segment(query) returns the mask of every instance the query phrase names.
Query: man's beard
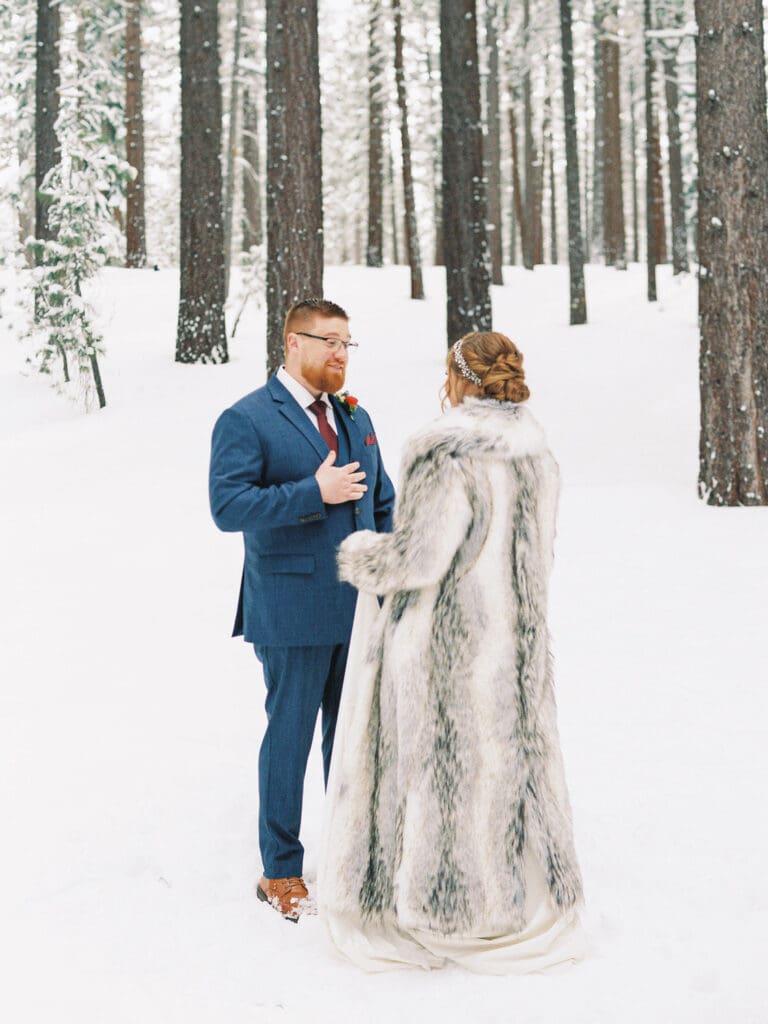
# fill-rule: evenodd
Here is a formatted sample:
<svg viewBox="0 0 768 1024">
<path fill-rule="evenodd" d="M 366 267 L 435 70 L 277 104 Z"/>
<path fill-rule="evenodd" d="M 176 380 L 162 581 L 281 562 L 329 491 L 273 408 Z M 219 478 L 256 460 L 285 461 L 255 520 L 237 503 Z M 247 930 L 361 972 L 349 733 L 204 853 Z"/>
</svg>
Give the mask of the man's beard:
<svg viewBox="0 0 768 1024">
<path fill-rule="evenodd" d="M 325 365 L 321 367 L 313 366 L 302 366 L 301 371 L 303 378 L 314 388 L 324 393 L 335 394 L 343 387 L 345 379 L 345 366 L 338 369 Z"/>
</svg>

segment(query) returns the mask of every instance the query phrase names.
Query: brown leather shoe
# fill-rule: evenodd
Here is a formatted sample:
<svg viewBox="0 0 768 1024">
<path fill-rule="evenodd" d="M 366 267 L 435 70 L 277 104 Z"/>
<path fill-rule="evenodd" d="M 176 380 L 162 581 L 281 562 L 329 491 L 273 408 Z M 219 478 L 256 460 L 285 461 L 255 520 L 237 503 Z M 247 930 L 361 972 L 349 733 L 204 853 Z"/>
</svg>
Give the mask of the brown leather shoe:
<svg viewBox="0 0 768 1024">
<path fill-rule="evenodd" d="M 296 877 L 269 879 L 263 876 L 257 886 L 257 896 L 260 901 L 267 902 L 287 920 L 297 924 L 300 915 L 307 909 L 309 902 L 308 891 L 302 877 Z"/>
</svg>

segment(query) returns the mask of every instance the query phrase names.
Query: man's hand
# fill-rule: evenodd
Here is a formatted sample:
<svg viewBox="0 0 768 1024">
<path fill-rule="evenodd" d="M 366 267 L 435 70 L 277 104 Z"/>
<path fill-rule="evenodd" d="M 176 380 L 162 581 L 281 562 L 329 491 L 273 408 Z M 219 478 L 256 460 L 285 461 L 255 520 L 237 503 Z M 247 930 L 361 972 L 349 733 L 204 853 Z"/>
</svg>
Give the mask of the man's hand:
<svg viewBox="0 0 768 1024">
<path fill-rule="evenodd" d="M 334 466 L 337 454 L 331 450 L 328 455 L 315 474 L 323 502 L 327 504 L 337 504 L 360 499 L 367 490 L 367 486 L 361 482 L 366 476 L 365 472 L 356 472 L 360 466 L 359 462 L 355 462 L 339 467 Z"/>
</svg>

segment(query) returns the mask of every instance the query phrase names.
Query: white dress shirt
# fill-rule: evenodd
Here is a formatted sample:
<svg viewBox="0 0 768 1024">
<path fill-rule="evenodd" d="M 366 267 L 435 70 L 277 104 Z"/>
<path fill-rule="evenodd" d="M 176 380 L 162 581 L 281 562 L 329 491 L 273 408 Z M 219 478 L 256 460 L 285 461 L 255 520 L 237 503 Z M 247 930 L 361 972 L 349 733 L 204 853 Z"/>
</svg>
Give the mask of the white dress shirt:
<svg viewBox="0 0 768 1024">
<path fill-rule="evenodd" d="M 316 400 L 314 396 L 286 370 L 285 366 L 281 366 L 277 372 L 277 377 L 305 412 L 314 426 L 318 428 L 318 418 L 308 407 Z M 334 432 L 338 435 L 338 430 L 336 426 L 333 407 L 326 392 L 318 397 L 326 406 L 326 413 L 327 419 Z"/>
</svg>

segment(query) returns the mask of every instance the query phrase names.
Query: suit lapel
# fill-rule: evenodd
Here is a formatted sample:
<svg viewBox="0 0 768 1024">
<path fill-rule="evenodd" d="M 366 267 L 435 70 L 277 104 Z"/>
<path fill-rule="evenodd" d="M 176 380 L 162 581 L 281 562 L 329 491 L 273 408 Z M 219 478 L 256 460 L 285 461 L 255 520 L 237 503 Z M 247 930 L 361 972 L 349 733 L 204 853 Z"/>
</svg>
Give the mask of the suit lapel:
<svg viewBox="0 0 768 1024">
<path fill-rule="evenodd" d="M 354 419 L 350 416 L 345 406 L 335 395 L 330 395 L 330 400 L 333 407 L 335 420 L 339 428 L 347 437 L 349 453 L 349 461 L 361 461 L 361 434 L 355 423 Z"/>
<path fill-rule="evenodd" d="M 267 386 L 273 399 L 278 406 L 280 412 L 304 437 L 310 444 L 322 461 L 328 456 L 328 449 L 319 432 L 311 422 L 307 414 L 279 380 L 276 375 L 269 379 Z"/>
</svg>

